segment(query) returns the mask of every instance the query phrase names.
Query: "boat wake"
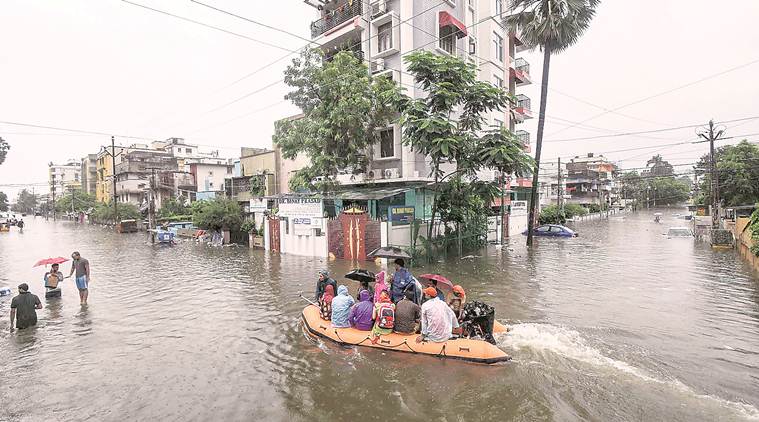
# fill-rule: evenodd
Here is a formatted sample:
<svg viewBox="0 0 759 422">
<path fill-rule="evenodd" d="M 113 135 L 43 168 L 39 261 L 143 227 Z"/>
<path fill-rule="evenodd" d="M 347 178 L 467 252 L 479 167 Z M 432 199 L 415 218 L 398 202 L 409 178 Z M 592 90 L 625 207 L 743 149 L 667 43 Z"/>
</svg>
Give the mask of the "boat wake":
<svg viewBox="0 0 759 422">
<path fill-rule="evenodd" d="M 732 410 L 743 417 L 754 420 L 759 420 L 759 409 L 748 404 L 726 400 L 712 395 L 698 393 L 677 379 L 665 380 L 656 377 L 639 368 L 622 361 L 605 356 L 597 349 L 587 344 L 579 332 L 569 329 L 548 324 L 532 323 L 510 325 L 511 330 L 508 334 L 499 338 L 499 346 L 511 351 L 527 350 L 545 356 L 550 354 L 577 361 L 601 368 L 609 368 L 647 382 L 665 385 L 684 395 L 701 400 L 708 400 L 718 405 Z"/>
</svg>

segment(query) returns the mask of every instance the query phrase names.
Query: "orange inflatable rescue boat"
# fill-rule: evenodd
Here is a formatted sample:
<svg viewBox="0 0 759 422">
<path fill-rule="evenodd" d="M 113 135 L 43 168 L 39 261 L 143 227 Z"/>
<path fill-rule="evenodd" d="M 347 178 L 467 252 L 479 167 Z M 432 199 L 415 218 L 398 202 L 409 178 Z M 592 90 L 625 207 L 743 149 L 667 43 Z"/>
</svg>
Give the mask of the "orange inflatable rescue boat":
<svg viewBox="0 0 759 422">
<path fill-rule="evenodd" d="M 371 332 L 358 330 L 353 328 L 334 328 L 329 321 L 321 319 L 318 307 L 312 304 L 305 307 L 302 313 L 302 318 L 304 326 L 310 335 L 328 339 L 343 345 L 363 346 L 395 351 L 430 355 L 445 358 L 459 359 L 479 363 L 491 364 L 511 360 L 510 356 L 494 345 L 482 340 L 462 338 L 454 338 L 442 343 L 428 342 L 416 343 L 417 333 L 408 335 L 396 333 L 381 336 L 376 344 L 371 343 Z M 495 320 L 493 333 L 503 333 L 509 330 Z"/>
</svg>

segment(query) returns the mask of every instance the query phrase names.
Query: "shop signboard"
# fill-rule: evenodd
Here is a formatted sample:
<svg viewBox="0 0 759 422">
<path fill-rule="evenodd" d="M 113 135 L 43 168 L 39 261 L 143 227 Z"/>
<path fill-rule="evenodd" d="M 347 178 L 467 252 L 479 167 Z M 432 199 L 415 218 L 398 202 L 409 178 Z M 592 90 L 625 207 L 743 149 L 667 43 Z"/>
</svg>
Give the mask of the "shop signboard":
<svg viewBox="0 0 759 422">
<path fill-rule="evenodd" d="M 389 218 L 392 226 L 407 225 L 413 222 L 415 213 L 415 206 L 393 206 L 388 208 Z"/>
</svg>

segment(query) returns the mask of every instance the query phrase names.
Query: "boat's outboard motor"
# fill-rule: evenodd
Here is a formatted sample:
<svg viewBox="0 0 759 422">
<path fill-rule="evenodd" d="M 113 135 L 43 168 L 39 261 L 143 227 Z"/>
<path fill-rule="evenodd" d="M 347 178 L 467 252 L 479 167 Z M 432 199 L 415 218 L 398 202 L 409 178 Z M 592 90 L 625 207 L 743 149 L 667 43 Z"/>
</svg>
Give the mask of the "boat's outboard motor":
<svg viewBox="0 0 759 422">
<path fill-rule="evenodd" d="M 492 344 L 496 344 L 493 334 L 493 329 L 495 317 L 495 311 L 493 307 L 482 302 L 476 301 L 465 303 L 462 314 L 462 321 L 461 325 L 463 330 L 464 336 L 469 337 L 479 337 Z"/>
</svg>

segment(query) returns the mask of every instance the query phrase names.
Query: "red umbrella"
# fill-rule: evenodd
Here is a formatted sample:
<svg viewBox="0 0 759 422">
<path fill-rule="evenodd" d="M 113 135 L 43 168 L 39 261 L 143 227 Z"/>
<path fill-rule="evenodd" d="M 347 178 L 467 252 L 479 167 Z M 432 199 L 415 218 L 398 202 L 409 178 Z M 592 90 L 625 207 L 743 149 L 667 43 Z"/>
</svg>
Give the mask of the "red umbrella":
<svg viewBox="0 0 759 422">
<path fill-rule="evenodd" d="M 50 258 L 39 260 L 33 267 L 41 266 L 42 265 L 59 264 L 68 261 L 69 259 L 62 257 L 53 257 L 55 258 Z"/>
<path fill-rule="evenodd" d="M 451 281 L 450 281 L 446 278 L 440 275 L 436 274 L 424 274 L 419 277 L 423 279 L 434 280 L 438 282 L 438 287 L 441 287 L 441 284 L 451 289 L 453 288 L 453 285 Z"/>
</svg>

